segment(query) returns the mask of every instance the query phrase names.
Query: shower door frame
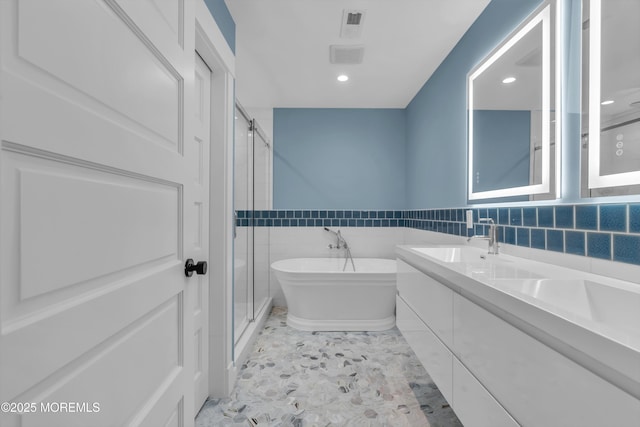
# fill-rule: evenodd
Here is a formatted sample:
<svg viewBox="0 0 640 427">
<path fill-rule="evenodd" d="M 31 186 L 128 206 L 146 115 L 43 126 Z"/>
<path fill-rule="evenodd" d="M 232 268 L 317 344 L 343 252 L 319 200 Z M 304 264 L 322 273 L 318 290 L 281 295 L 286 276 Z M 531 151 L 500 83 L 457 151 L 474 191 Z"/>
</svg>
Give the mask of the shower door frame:
<svg viewBox="0 0 640 427">
<path fill-rule="evenodd" d="M 253 183 L 252 200 L 254 212 L 256 211 L 256 189 L 258 185 L 256 178 L 256 161 L 257 157 L 256 150 L 257 135 L 260 139 L 267 151 L 271 151 L 271 146 L 265 132 L 260 126 L 254 117 L 251 122 L 252 150 L 252 164 L 253 168 L 252 175 Z M 257 313 L 259 313 L 269 301 L 270 287 L 269 279 L 267 282 L 267 295 L 256 307 L 256 289 L 255 282 L 256 274 L 255 270 L 256 260 L 256 242 L 255 221 L 252 227 L 252 237 L 253 249 L 252 258 L 253 264 L 252 272 L 253 276 L 252 283 L 252 321 L 255 321 Z M 269 178 L 269 190 L 265 188 L 268 193 L 265 196 L 266 204 L 257 210 L 270 210 L 272 206 L 271 191 L 272 162 L 269 156 L 265 166 L 265 176 Z M 269 271 L 266 272 L 267 280 L 269 277 Z M 267 257 L 271 256 L 267 249 Z M 266 264 L 270 264 L 268 258 Z"/>
<path fill-rule="evenodd" d="M 233 337 L 234 347 L 239 342 L 249 327 L 256 319 L 256 314 L 260 312 L 269 301 L 269 294 L 268 289 L 266 298 L 256 308 L 255 293 L 255 268 L 256 250 L 255 215 L 252 214 L 249 219 L 247 245 L 247 312 L 239 332 L 236 324 L 235 309 L 236 280 L 234 274 L 234 298 L 234 314 Z M 247 153 L 247 165 L 249 173 L 247 173 L 248 201 L 247 211 L 255 213 L 256 201 L 256 188 L 257 184 L 255 172 L 256 164 L 256 134 L 261 139 L 267 150 L 271 149 L 268 138 L 256 120 L 250 116 L 236 99 L 236 110 L 248 124 Z M 271 172 L 271 161 L 267 162 L 265 174 L 270 177 Z M 271 191 L 266 195 L 267 205 L 271 204 Z M 238 187 L 234 184 L 234 193 L 237 193 Z M 234 159 L 234 169 L 239 159 Z M 234 196 L 234 211 L 237 212 Z M 234 139 L 234 145 L 238 140 Z M 234 253 L 236 247 L 234 243 Z"/>
<path fill-rule="evenodd" d="M 233 293 L 233 342 L 235 346 L 254 319 L 254 297 L 253 299 L 254 285 L 253 262 L 255 248 L 254 249 L 253 217 L 250 218 L 250 224 L 251 231 L 247 230 L 246 264 L 247 272 L 247 280 L 246 315 L 243 320 L 240 334 L 237 330 L 235 311 L 236 309 L 236 286 L 235 267 L 234 270 Z M 246 184 L 247 192 L 252 192 L 247 198 L 248 205 L 245 210 L 253 212 L 255 200 L 253 192 L 254 185 L 253 162 L 254 140 L 251 134 L 250 148 L 249 145 L 249 133 L 246 138 L 247 148 L 246 160 L 251 163 L 247 165 L 247 177 Z M 234 230 L 237 229 L 237 206 L 235 206 L 235 195 L 238 189 L 235 172 L 238 161 L 235 154 L 238 141 L 234 137 L 234 205 L 235 221 Z M 247 112 L 242 107 L 240 103 L 236 100 L 236 110 L 248 124 L 247 132 L 252 133 L 253 121 Z M 237 238 L 237 231 L 234 233 L 234 255 L 236 250 L 235 238 Z M 234 265 L 236 261 L 235 254 L 234 257 Z"/>
</svg>

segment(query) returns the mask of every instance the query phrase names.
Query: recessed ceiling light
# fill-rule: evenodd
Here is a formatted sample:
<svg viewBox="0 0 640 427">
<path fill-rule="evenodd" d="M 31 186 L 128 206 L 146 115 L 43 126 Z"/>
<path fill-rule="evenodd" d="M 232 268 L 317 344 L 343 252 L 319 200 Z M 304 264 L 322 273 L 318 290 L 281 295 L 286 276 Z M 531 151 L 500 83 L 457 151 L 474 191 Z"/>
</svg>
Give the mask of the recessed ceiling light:
<svg viewBox="0 0 640 427">
<path fill-rule="evenodd" d="M 349 77 L 346 75 L 342 74 L 337 77 L 337 80 L 341 82 L 345 82 L 349 80 Z"/>
<path fill-rule="evenodd" d="M 601 105 L 609 105 L 614 103 L 614 100 L 606 100 L 602 102 L 601 101 Z"/>
<path fill-rule="evenodd" d="M 503 79 L 502 83 L 507 84 L 512 83 L 516 81 L 516 78 L 514 77 L 508 77 L 504 79 Z"/>
</svg>

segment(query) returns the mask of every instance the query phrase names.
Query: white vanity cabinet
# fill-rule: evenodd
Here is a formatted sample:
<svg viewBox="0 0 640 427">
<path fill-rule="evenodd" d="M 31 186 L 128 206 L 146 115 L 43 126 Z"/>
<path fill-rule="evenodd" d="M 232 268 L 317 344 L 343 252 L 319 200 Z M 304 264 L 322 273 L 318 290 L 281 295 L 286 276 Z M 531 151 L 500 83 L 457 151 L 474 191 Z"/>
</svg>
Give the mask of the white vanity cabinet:
<svg viewBox="0 0 640 427">
<path fill-rule="evenodd" d="M 396 323 L 398 327 L 465 427 L 484 426 L 488 427 L 511 426 L 597 426 L 640 427 L 640 401 L 634 397 L 505 320 L 510 316 L 491 303 L 477 299 L 453 284 L 437 280 L 398 258 Z"/>
<path fill-rule="evenodd" d="M 473 375 L 464 366 L 455 356 L 453 359 L 453 390 L 454 398 L 452 407 L 465 427 L 486 427 L 503 426 L 515 427 L 519 425 Z"/>
<path fill-rule="evenodd" d="M 453 396 L 452 373 L 452 364 L 453 356 L 451 352 L 433 332 L 415 313 L 402 298 L 398 296 L 396 303 L 396 324 L 422 364 L 436 384 L 444 397 L 451 405 Z"/>
<path fill-rule="evenodd" d="M 399 260 L 397 264 L 397 290 L 401 297 L 422 321 L 426 323 L 435 334 L 447 347 L 451 348 L 453 344 L 453 291 L 447 287 L 403 261 Z"/>
<path fill-rule="evenodd" d="M 403 261 L 398 260 L 397 281 L 396 325 L 414 351 L 421 362 L 459 418 L 466 427 L 484 427 L 519 426 L 491 395 L 458 360 L 454 354 L 453 314 L 455 293 L 449 288 L 411 266 Z"/>
<path fill-rule="evenodd" d="M 556 351 L 462 296 L 454 294 L 454 348 L 458 359 L 491 393 L 522 426 L 600 426 L 633 427 L 640 426 L 640 409 L 638 400 Z M 454 403 L 456 397 L 454 385 Z"/>
</svg>

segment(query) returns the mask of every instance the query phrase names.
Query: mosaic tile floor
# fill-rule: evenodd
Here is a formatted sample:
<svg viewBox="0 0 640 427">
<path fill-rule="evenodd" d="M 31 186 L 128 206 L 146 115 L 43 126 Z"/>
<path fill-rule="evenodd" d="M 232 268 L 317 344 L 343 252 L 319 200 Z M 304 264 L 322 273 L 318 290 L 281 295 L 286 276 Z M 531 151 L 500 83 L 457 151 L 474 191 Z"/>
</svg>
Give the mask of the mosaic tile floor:
<svg viewBox="0 0 640 427">
<path fill-rule="evenodd" d="M 229 398 L 207 401 L 196 419 L 196 427 L 241 426 L 418 426 L 446 427 L 462 425 L 397 329 L 380 332 L 301 332 L 286 326 L 286 310 L 275 308 L 270 315 L 245 365 L 241 368 L 236 386 Z"/>
</svg>

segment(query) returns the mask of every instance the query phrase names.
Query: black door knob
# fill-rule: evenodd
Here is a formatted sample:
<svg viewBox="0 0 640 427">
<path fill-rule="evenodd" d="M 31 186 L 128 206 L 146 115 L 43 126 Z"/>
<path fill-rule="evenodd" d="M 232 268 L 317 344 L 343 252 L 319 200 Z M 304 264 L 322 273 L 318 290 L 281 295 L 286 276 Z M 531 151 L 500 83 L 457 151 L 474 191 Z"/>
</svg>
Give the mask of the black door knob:
<svg viewBox="0 0 640 427">
<path fill-rule="evenodd" d="M 195 271 L 199 275 L 203 275 L 207 273 L 207 261 L 202 261 L 195 263 L 193 259 L 187 259 L 185 266 L 185 274 L 187 277 L 191 277 Z"/>
</svg>

